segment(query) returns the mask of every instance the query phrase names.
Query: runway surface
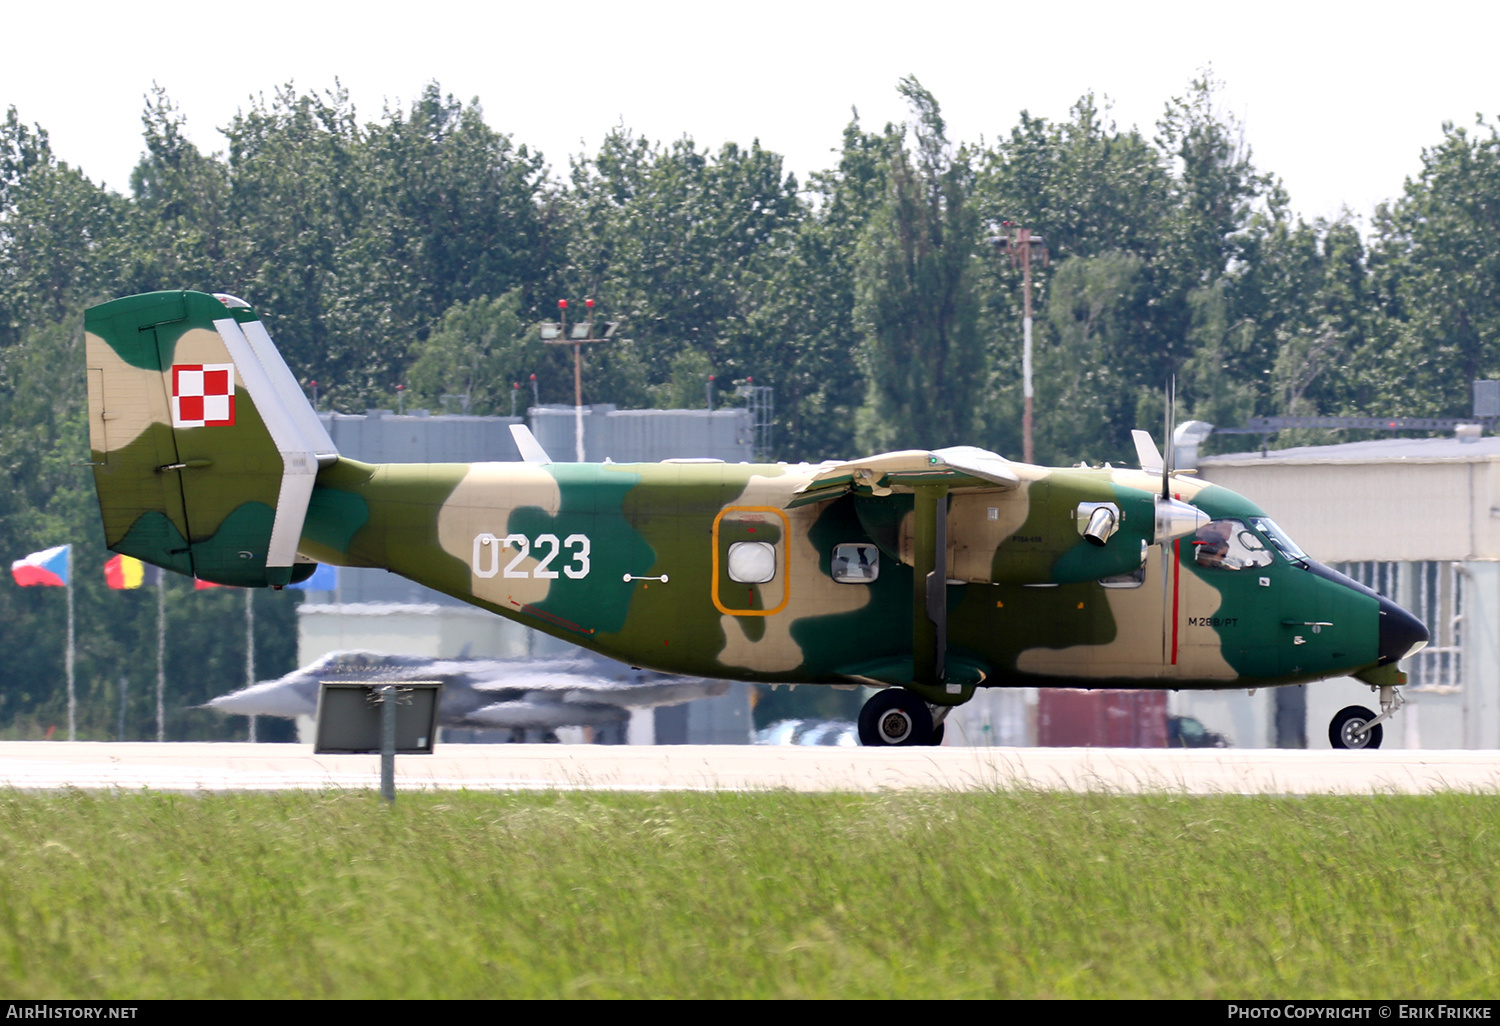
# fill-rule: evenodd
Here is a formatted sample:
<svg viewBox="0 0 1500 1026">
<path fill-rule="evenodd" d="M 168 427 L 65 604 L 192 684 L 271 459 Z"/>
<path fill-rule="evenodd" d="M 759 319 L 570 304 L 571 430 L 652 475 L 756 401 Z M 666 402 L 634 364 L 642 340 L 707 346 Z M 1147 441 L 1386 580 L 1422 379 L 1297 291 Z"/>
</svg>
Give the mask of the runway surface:
<svg viewBox="0 0 1500 1026">
<path fill-rule="evenodd" d="M 838 791 L 1020 789 L 1119 792 L 1157 791 L 1196 794 L 1348 794 L 1500 791 L 1500 751 L 1345 751 L 985 748 L 948 747 L 888 749 L 751 746 L 451 745 L 430 756 L 397 756 L 397 788 L 404 790 L 533 790 L 537 789 Z M 306 745 L 229 743 L 116 743 L 52 742 L 0 742 L 0 785 L 33 791 L 69 788 L 203 792 L 378 787 L 378 756 L 318 756 Z"/>
</svg>

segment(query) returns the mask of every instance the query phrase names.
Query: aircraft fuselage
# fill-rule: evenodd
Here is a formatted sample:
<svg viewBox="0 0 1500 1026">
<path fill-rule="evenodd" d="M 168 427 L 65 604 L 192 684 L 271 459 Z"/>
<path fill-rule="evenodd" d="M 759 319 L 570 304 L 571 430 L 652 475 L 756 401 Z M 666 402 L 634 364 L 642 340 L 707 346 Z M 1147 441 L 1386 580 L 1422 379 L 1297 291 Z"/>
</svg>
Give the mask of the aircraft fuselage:
<svg viewBox="0 0 1500 1026">
<path fill-rule="evenodd" d="M 915 519 L 913 495 L 845 495 L 788 508 L 817 467 L 712 463 L 367 465 L 344 459 L 318 476 L 299 548 L 310 557 L 336 564 L 382 567 L 502 615 L 631 664 L 679 673 L 773 682 L 909 682 L 913 677 Z M 1185 477 L 1173 478 L 1174 495 L 1243 532 L 1258 565 L 1232 568 L 1195 559 L 1195 538 L 1149 545 L 1156 475 L 1125 469 L 1052 469 L 1013 464 L 1022 481 L 1013 491 L 955 490 L 946 497 L 947 661 L 954 673 L 988 686 L 1097 686 L 1237 688 L 1312 680 L 1375 666 L 1380 659 L 1380 602 L 1373 594 L 1294 562 L 1253 525 L 1266 514 L 1238 494 Z M 1101 546 L 1080 536 L 1079 503 L 1113 503 L 1121 512 L 1119 529 Z M 762 563 L 735 566 L 744 551 Z"/>
</svg>

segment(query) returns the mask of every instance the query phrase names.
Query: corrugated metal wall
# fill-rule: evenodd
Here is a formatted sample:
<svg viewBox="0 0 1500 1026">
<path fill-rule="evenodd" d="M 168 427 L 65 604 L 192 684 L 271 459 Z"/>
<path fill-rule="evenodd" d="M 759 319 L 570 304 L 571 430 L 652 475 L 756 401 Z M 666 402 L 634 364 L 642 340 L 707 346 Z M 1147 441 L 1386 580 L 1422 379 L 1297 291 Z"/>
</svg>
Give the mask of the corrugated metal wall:
<svg viewBox="0 0 1500 1026">
<path fill-rule="evenodd" d="M 445 462 L 518 461 L 520 456 L 509 430 L 510 425 L 522 422 L 521 418 L 465 416 L 430 416 L 424 413 L 399 416 L 385 410 L 370 410 L 364 415 L 322 413 L 320 417 L 341 453 L 366 462 L 414 463 Z"/>
<path fill-rule="evenodd" d="M 604 404 L 583 408 L 584 459 L 589 462 L 601 462 L 607 459 L 617 463 L 652 462 L 673 458 L 715 458 L 731 462 L 751 462 L 754 454 L 754 427 L 749 411 L 744 409 L 708 410 L 617 410 L 613 405 Z M 528 410 L 533 433 L 554 461 L 573 461 L 576 457 L 576 416 L 573 406 L 542 406 Z"/>
</svg>

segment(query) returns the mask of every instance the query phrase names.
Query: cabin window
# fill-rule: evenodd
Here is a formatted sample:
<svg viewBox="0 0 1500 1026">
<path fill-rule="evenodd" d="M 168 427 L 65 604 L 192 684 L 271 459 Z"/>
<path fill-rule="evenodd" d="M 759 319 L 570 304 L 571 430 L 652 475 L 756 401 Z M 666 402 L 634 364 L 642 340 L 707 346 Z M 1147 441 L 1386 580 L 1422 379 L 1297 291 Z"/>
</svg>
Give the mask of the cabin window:
<svg viewBox="0 0 1500 1026">
<path fill-rule="evenodd" d="M 848 543 L 836 545 L 833 551 L 831 563 L 831 574 L 834 580 L 841 583 L 858 584 L 867 584 L 877 580 L 879 573 L 879 550 L 874 544 L 864 543 Z"/>
<path fill-rule="evenodd" d="M 772 580 L 776 573 L 776 562 L 775 545 L 765 542 L 736 542 L 729 545 L 727 567 L 728 577 L 734 582 L 752 584 L 766 583 Z"/>
<path fill-rule="evenodd" d="M 1272 557 L 1259 536 L 1244 523 L 1235 519 L 1222 519 L 1210 522 L 1199 530 L 1192 541 L 1195 561 L 1201 566 L 1217 569 L 1234 570 L 1268 566 L 1272 563 Z"/>
</svg>

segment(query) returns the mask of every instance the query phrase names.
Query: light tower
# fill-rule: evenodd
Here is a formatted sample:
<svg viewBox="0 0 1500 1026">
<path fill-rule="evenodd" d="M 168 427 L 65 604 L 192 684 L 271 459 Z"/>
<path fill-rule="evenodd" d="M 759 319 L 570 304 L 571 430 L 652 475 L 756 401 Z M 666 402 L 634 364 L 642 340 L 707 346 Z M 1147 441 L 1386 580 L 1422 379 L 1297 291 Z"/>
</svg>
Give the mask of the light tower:
<svg viewBox="0 0 1500 1026">
<path fill-rule="evenodd" d="M 1009 254 L 1013 267 L 1019 262 L 1023 272 L 1023 460 L 1027 463 L 1035 463 L 1033 440 L 1032 326 L 1031 295 L 1032 290 L 1031 267 L 1033 260 L 1040 260 L 1045 267 L 1048 261 L 1048 251 L 1042 236 L 1032 234 L 1030 230 L 1007 221 L 1002 224 L 1005 233 L 991 239 L 997 250 Z"/>
<path fill-rule="evenodd" d="M 542 341 L 549 344 L 572 344 L 574 349 L 575 377 L 575 440 L 576 462 L 585 462 L 581 393 L 581 346 L 586 343 L 607 341 L 616 329 L 616 322 L 605 322 L 603 334 L 595 336 L 594 301 L 591 297 L 584 300 L 587 313 L 586 320 L 574 324 L 570 333 L 567 322 L 568 299 L 558 300 L 559 322 L 544 322 L 540 327 Z"/>
</svg>

